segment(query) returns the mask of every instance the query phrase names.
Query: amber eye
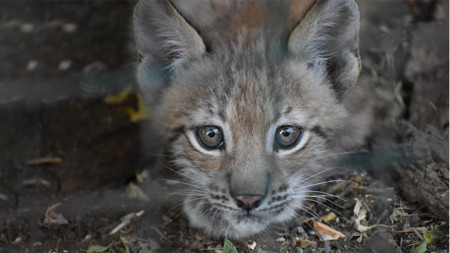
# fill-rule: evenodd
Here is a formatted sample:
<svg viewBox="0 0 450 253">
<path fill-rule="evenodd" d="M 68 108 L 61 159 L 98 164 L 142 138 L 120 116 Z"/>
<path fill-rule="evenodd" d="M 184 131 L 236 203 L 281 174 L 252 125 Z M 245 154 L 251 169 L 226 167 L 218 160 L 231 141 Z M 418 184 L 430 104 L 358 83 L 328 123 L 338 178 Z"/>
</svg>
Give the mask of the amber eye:
<svg viewBox="0 0 450 253">
<path fill-rule="evenodd" d="M 300 127 L 287 125 L 283 125 L 283 126 L 278 127 L 275 134 L 275 146 L 280 149 L 287 149 L 292 148 L 298 144 L 301 138 L 302 134 L 302 130 Z"/>
<path fill-rule="evenodd" d="M 208 126 L 202 126 L 198 128 L 197 129 L 197 133 L 196 131 L 198 141 L 203 147 L 209 150 L 222 148 L 224 145 L 224 139 L 222 131 L 219 127 L 210 125 L 206 125 Z"/>
</svg>

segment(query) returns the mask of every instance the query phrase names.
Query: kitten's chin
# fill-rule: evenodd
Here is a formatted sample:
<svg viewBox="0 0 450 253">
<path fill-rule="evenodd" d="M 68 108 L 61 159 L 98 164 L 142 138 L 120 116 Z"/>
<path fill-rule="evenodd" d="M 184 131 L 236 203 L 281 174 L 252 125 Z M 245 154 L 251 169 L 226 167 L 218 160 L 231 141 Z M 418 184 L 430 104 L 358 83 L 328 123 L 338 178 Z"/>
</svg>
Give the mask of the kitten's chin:
<svg viewBox="0 0 450 253">
<path fill-rule="evenodd" d="M 206 218 L 191 212 L 187 212 L 190 222 L 191 226 L 198 228 L 203 229 L 204 233 L 209 236 L 218 238 L 226 236 L 231 239 L 239 240 L 243 240 L 248 238 L 256 234 L 263 232 L 267 228 L 268 224 L 251 218 L 247 220 L 239 219 L 234 218 L 236 217 L 231 217 L 225 214 L 226 217 L 221 217 L 214 220 L 207 220 L 211 217 Z"/>
<path fill-rule="evenodd" d="M 267 229 L 271 222 L 276 222 L 273 216 L 269 217 L 257 215 L 250 215 L 243 213 L 245 212 L 239 214 L 226 212 L 219 215 L 208 216 L 204 214 L 198 206 L 192 205 L 192 206 L 185 202 L 183 210 L 187 215 L 191 226 L 197 228 L 202 229 L 205 234 L 212 237 L 218 238 L 226 236 L 231 239 L 239 240 L 243 240 L 260 233 Z M 285 220 L 285 217 L 280 219 Z"/>
<path fill-rule="evenodd" d="M 183 212 L 187 215 L 191 226 L 197 228 L 202 229 L 205 234 L 211 237 L 219 238 L 226 236 L 231 239 L 240 240 L 244 240 L 257 234 L 264 232 L 270 225 L 277 223 L 282 223 L 290 220 L 295 217 L 296 211 L 294 211 L 295 207 L 302 206 L 302 201 L 298 199 L 294 199 L 288 203 L 287 202 L 285 208 L 274 210 L 271 213 L 267 212 L 255 210 L 249 213 L 243 210 L 240 212 L 236 210 L 232 211 L 219 209 L 218 207 L 213 207 L 209 205 L 205 206 L 206 203 L 196 202 L 188 198 L 186 198 L 183 204 Z"/>
<path fill-rule="evenodd" d="M 262 232 L 267 228 L 267 224 L 262 224 L 264 223 L 252 221 L 244 222 L 240 221 L 242 222 L 231 224 L 227 232 L 227 236 L 232 239 L 245 239 L 249 237 Z"/>
</svg>

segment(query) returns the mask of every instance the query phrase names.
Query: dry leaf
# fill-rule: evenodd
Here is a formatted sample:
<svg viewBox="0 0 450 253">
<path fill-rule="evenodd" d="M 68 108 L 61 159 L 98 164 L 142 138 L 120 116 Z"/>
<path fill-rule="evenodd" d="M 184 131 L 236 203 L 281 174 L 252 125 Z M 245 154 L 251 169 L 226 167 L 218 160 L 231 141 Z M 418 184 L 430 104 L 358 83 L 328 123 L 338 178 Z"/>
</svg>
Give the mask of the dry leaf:
<svg viewBox="0 0 450 253">
<path fill-rule="evenodd" d="M 145 119 L 149 117 L 149 113 L 143 101 L 142 96 L 141 94 L 136 94 L 136 97 L 138 105 L 138 109 L 136 110 L 133 108 L 128 106 L 124 108 L 124 110 L 128 115 L 131 122 L 138 122 Z"/>
<path fill-rule="evenodd" d="M 57 203 L 48 207 L 45 213 L 44 224 L 45 225 L 47 226 L 55 224 L 60 225 L 66 225 L 68 224 L 68 220 L 61 214 L 54 211 L 58 206 L 62 205 L 61 203 Z"/>
<path fill-rule="evenodd" d="M 197 232 L 196 232 L 194 236 L 195 240 L 200 241 L 203 239 L 203 235 L 201 233 Z"/>
<path fill-rule="evenodd" d="M 123 91 L 116 95 L 112 95 L 105 98 L 104 101 L 106 104 L 111 105 L 116 105 L 121 103 L 125 101 L 130 94 L 131 89 L 129 88 L 127 88 L 123 90 Z"/>
<path fill-rule="evenodd" d="M 367 216 L 367 210 L 363 207 L 362 203 L 359 199 L 355 198 L 356 203 L 355 204 L 353 211 L 354 215 L 354 223 L 355 227 L 358 231 L 362 233 L 370 230 L 377 226 L 374 225 L 370 226 L 362 225 L 360 222 L 365 220 Z"/>
<path fill-rule="evenodd" d="M 308 240 L 306 239 L 300 238 L 296 238 L 297 245 L 301 247 L 303 249 L 307 248 L 311 246 L 315 247 L 317 246 L 317 242 Z"/>
<path fill-rule="evenodd" d="M 335 217 L 337 217 L 335 213 L 332 212 L 322 217 L 322 220 L 326 222 L 332 221 L 333 220 L 337 218 Z"/>
<path fill-rule="evenodd" d="M 345 235 L 342 233 L 322 223 L 318 222 L 314 222 L 314 228 L 318 234 L 320 234 L 323 239 L 327 241 L 334 240 L 336 240 L 342 237 L 343 238 L 345 238 Z"/>
<path fill-rule="evenodd" d="M 126 194 L 128 198 L 133 199 L 137 199 L 145 201 L 149 201 L 149 197 L 143 192 L 139 186 L 133 183 L 129 183 L 126 189 Z"/>
</svg>

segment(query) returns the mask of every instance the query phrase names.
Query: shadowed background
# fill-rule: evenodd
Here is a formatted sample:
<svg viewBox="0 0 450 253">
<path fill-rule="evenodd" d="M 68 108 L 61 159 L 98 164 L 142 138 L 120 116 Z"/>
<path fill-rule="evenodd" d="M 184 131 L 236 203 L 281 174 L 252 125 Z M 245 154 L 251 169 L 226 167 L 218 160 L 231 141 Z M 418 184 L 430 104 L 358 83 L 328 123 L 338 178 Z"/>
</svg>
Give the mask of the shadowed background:
<svg viewBox="0 0 450 253">
<path fill-rule="evenodd" d="M 19 236 L 26 242 L 27 247 L 36 242 L 48 242 L 43 246 L 32 247 L 36 250 L 53 248 L 59 235 L 42 228 L 42 218 L 48 205 L 61 201 L 65 203 L 61 208 L 67 217 L 82 223 L 63 233 L 64 243 L 82 239 L 90 231 L 99 231 L 98 242 L 109 243 L 110 239 L 102 235 L 112 227 L 101 223 L 97 217 L 116 219 L 140 204 L 127 198 L 122 191 L 128 183 L 136 180 L 136 174 L 145 163 L 138 131 L 142 121 L 132 119 L 133 112 L 140 111 L 134 74 L 135 52 L 130 18 L 136 1 L 23 1 L 7 0 L 0 3 L 0 249 L 8 249 Z M 400 156 L 413 156 L 413 160 L 422 159 L 413 165 L 392 167 L 373 173 L 378 177 L 392 183 L 391 173 L 409 180 L 399 187 L 407 198 L 422 203 L 424 197 L 417 192 L 423 190 L 414 180 L 437 173 L 440 178 L 447 178 L 447 185 L 432 186 L 436 193 L 448 187 L 448 1 L 375 1 L 358 1 L 361 13 L 361 54 L 363 62 L 361 81 L 374 83 L 390 107 L 380 106 L 379 113 L 391 127 L 377 133 L 370 142 L 376 147 L 394 139 L 398 143 L 388 157 L 382 152 L 376 154 L 376 167 L 386 167 Z M 106 103 L 105 98 L 125 92 L 130 95 L 118 103 Z M 373 157 L 363 158 L 354 167 L 372 163 Z M 403 146 L 417 151 L 412 155 L 403 153 Z M 419 174 L 423 168 L 431 168 L 432 173 Z M 437 206 L 435 215 L 444 215 Z M 145 193 L 156 195 L 151 187 Z M 86 248 L 87 242 L 80 242 Z"/>
</svg>

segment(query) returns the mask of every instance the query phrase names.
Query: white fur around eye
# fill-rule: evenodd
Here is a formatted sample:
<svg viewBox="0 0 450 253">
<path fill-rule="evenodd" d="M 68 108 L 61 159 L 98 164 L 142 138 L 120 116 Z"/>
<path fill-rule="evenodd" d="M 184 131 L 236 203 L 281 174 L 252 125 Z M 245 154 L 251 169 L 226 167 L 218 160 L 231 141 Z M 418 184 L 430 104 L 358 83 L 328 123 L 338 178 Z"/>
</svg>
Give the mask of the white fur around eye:
<svg viewBox="0 0 450 253">
<path fill-rule="evenodd" d="M 224 140 L 225 150 L 229 152 L 231 151 L 232 147 L 231 131 L 229 125 L 217 119 L 211 119 L 213 120 L 202 122 L 204 123 L 198 125 L 202 125 L 205 126 L 207 125 L 216 126 L 222 129 L 222 132 Z M 209 150 L 205 148 L 200 144 L 197 135 L 195 127 L 194 129 L 187 132 L 187 136 L 189 140 L 194 147 L 195 148 L 201 152 L 209 155 L 218 156 L 222 154 L 223 150 L 216 149 L 210 150 Z"/>
<path fill-rule="evenodd" d="M 288 149 L 280 149 L 276 150 L 274 149 L 275 145 L 275 137 L 276 129 L 281 126 L 286 125 L 294 125 L 294 126 L 298 125 L 298 124 L 290 122 L 291 121 L 280 120 L 278 124 L 272 126 L 269 130 L 267 137 L 266 147 L 268 152 L 271 153 L 273 152 L 279 156 L 284 156 L 292 153 L 300 149 L 305 146 L 305 145 L 308 141 L 310 137 L 310 134 L 308 130 L 302 129 L 302 135 L 299 137 L 301 138 L 299 142 L 293 147 Z"/>
<path fill-rule="evenodd" d="M 284 156 L 292 153 L 297 151 L 306 145 L 309 140 L 311 135 L 310 135 L 309 131 L 304 128 L 304 122 L 311 122 L 306 115 L 301 111 L 297 108 L 288 111 L 287 106 L 280 111 L 282 115 L 275 124 L 271 126 L 267 135 L 267 139 L 266 146 L 268 153 L 274 153 L 279 156 Z M 302 133 L 300 141 L 294 146 L 288 149 L 281 149 L 275 150 L 275 138 L 276 130 L 281 126 L 297 126 L 302 129 Z"/>
<path fill-rule="evenodd" d="M 292 153 L 295 152 L 305 146 L 308 141 L 310 137 L 310 135 L 309 131 L 305 130 L 303 130 L 303 132 L 302 136 L 299 137 L 301 138 L 300 140 L 297 144 L 297 145 L 289 149 L 280 149 L 277 151 L 275 151 L 277 155 L 282 156 L 284 156 Z M 273 141 L 274 143 L 274 139 L 273 137 Z"/>
<path fill-rule="evenodd" d="M 190 130 L 187 134 L 189 140 L 194 147 L 195 148 L 203 153 L 210 155 L 217 156 L 219 156 L 221 152 L 219 149 L 208 150 L 201 146 L 197 138 L 196 129 L 193 130 Z"/>
</svg>

